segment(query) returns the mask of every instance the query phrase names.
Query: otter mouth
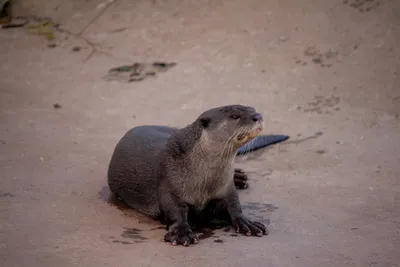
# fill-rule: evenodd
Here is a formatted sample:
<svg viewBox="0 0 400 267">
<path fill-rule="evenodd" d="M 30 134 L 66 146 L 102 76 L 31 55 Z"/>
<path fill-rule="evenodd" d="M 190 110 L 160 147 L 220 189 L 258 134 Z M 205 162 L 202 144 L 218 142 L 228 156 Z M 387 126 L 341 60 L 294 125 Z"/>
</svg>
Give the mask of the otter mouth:
<svg viewBox="0 0 400 267">
<path fill-rule="evenodd" d="M 237 135 L 236 139 L 240 144 L 246 143 L 251 140 L 255 138 L 262 132 L 263 128 L 264 128 L 262 123 L 257 123 L 257 125 L 255 125 L 250 129 L 243 132 Z"/>
<path fill-rule="evenodd" d="M 262 132 L 263 128 L 264 127 L 261 126 L 257 127 L 254 131 L 254 133 L 258 135 L 259 134 Z"/>
</svg>

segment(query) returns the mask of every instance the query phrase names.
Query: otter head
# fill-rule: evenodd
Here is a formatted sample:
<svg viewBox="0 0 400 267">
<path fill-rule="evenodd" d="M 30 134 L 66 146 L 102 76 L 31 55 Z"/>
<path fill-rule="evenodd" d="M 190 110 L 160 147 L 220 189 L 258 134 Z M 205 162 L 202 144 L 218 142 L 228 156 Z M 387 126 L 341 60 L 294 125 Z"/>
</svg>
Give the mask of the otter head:
<svg viewBox="0 0 400 267">
<path fill-rule="evenodd" d="M 199 116 L 195 123 L 197 123 L 203 130 L 203 137 L 211 141 L 213 145 L 220 144 L 227 148 L 229 147 L 234 150 L 237 149 L 251 140 L 258 136 L 263 129 L 263 116 L 252 107 L 240 105 L 229 105 L 210 109 Z"/>
</svg>

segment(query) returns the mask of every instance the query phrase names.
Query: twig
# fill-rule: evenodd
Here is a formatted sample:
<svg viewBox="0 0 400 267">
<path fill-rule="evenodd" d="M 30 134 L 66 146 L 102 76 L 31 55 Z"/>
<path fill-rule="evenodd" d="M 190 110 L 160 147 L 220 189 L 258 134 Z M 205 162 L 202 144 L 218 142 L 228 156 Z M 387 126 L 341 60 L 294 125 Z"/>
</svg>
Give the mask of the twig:
<svg viewBox="0 0 400 267">
<path fill-rule="evenodd" d="M 96 20 L 100 18 L 105 12 L 115 1 L 113 0 L 114 1 L 109 1 L 107 5 L 82 29 L 76 36 L 77 37 L 83 39 L 92 49 L 92 50 L 89 54 L 83 61 L 83 62 L 87 62 L 96 52 L 99 53 L 101 53 L 102 52 L 97 49 L 96 49 L 95 45 L 84 37 L 83 36 L 84 32 L 92 25 L 96 22 Z"/>
<path fill-rule="evenodd" d="M 99 50 L 100 49 L 96 48 L 96 44 L 92 42 L 78 33 L 79 34 L 74 33 L 70 31 L 57 26 L 56 29 L 58 32 L 65 33 L 68 35 L 72 36 L 75 38 L 83 40 L 87 46 L 88 46 L 91 48 L 91 52 L 89 54 L 83 61 L 83 62 L 87 62 L 95 53 L 103 54 L 112 58 L 116 60 L 126 61 L 126 59 L 124 59 L 116 57 L 110 53 L 105 51 Z"/>
<path fill-rule="evenodd" d="M 110 53 L 106 52 L 107 51 L 102 51 L 96 48 L 96 44 L 93 43 L 83 36 L 84 32 L 98 20 L 112 4 L 113 4 L 118 0 L 108 0 L 108 4 L 80 31 L 76 34 L 72 32 L 65 29 L 60 28 L 58 24 L 55 29 L 60 32 L 66 33 L 78 39 L 82 39 L 86 44 L 88 46 L 91 48 L 91 52 L 89 54 L 83 61 L 83 62 L 87 62 L 94 54 L 98 53 L 106 55 L 114 59 L 119 60 L 126 60 L 117 58 Z"/>
<path fill-rule="evenodd" d="M 52 22 L 54 26 L 55 31 L 62 33 L 64 33 L 70 36 L 73 36 L 74 38 L 83 40 L 87 46 L 91 48 L 91 51 L 88 56 L 84 59 L 83 58 L 83 62 L 87 62 L 93 55 L 97 53 L 106 55 L 116 60 L 126 61 L 126 59 L 124 59 L 116 57 L 110 53 L 105 51 L 99 50 L 96 46 L 96 44 L 92 42 L 83 36 L 84 32 L 100 18 L 110 6 L 116 2 L 118 0 L 108 0 L 108 2 L 106 6 L 85 26 L 82 30 L 77 33 L 74 33 L 66 29 L 61 28 L 59 24 L 52 21 L 52 19 L 48 18 L 41 18 L 34 16 L 18 17 L 16 18 L 26 19 L 27 21 L 31 19 L 34 20 L 38 21 L 47 20 Z"/>
<path fill-rule="evenodd" d="M 77 35 L 80 36 L 93 24 L 94 24 L 97 19 L 99 19 L 112 4 L 115 3 L 116 0 L 109 0 L 107 5 L 86 25 Z"/>
</svg>

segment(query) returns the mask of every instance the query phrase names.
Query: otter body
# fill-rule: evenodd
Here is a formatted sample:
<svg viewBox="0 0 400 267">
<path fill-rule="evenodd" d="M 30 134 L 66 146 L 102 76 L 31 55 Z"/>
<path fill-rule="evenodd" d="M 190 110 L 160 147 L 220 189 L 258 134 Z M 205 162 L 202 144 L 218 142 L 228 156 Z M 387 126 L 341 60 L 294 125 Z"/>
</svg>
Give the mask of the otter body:
<svg viewBox="0 0 400 267">
<path fill-rule="evenodd" d="M 160 213 L 160 209 L 157 194 L 157 190 L 160 174 L 160 168 L 161 158 L 165 150 L 168 139 L 177 129 L 164 126 L 138 126 L 128 131 L 118 143 L 110 162 L 108 173 L 108 183 L 111 191 L 119 198 L 131 207 L 140 212 L 155 219 L 159 219 Z"/>
<path fill-rule="evenodd" d="M 238 231 L 248 235 L 256 235 L 260 236 L 268 232 L 264 225 L 258 222 L 249 221 L 242 213 L 236 188 L 247 179 L 242 171 L 234 168 L 234 159 L 237 154 L 252 150 L 287 139 L 287 136 L 263 136 L 257 142 L 257 137 L 263 128 L 263 120 L 262 115 L 256 112 L 254 108 L 240 105 L 231 105 L 211 109 L 203 113 L 191 124 L 181 129 L 164 126 L 138 126 L 128 131 L 118 143 L 111 158 L 108 171 L 108 183 L 111 190 L 118 198 L 136 210 L 150 217 L 166 222 L 168 226 L 168 233 L 163 237 L 165 241 L 177 244 L 187 245 L 198 242 L 197 236 L 193 233 L 189 222 L 193 219 L 192 213 L 195 218 L 217 218 L 229 220 Z M 254 146 L 249 146 L 253 142 Z"/>
</svg>

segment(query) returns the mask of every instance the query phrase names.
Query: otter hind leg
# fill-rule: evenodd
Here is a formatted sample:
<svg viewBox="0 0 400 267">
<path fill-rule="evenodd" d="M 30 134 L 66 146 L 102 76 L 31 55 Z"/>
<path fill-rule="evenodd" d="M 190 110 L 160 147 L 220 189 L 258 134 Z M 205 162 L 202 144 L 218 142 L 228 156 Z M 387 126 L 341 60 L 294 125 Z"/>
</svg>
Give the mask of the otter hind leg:
<svg viewBox="0 0 400 267">
<path fill-rule="evenodd" d="M 286 135 L 261 135 L 252 140 L 238 149 L 237 154 L 238 155 L 242 155 L 268 146 L 282 142 L 290 138 Z M 235 168 L 234 177 L 234 183 L 236 188 L 239 189 L 244 189 L 248 188 L 248 181 L 247 183 L 248 178 L 246 173 L 241 169 L 237 168 Z"/>
<path fill-rule="evenodd" d="M 124 190 L 119 190 L 121 191 L 115 194 L 116 198 L 121 202 L 125 204 L 134 210 L 149 217 L 157 220 L 161 213 L 157 200 L 154 196 L 150 195 L 143 195 L 138 192 L 128 192 Z"/>
<path fill-rule="evenodd" d="M 244 189 L 248 188 L 248 181 L 247 183 L 248 177 L 244 170 L 237 168 L 235 168 L 234 174 L 234 178 L 233 176 L 235 187 L 238 189 Z"/>
</svg>

